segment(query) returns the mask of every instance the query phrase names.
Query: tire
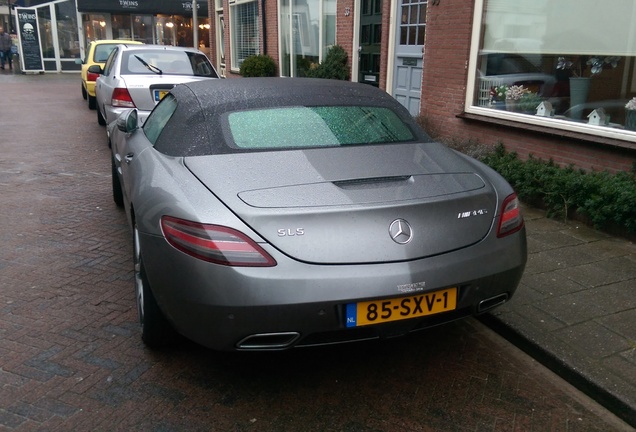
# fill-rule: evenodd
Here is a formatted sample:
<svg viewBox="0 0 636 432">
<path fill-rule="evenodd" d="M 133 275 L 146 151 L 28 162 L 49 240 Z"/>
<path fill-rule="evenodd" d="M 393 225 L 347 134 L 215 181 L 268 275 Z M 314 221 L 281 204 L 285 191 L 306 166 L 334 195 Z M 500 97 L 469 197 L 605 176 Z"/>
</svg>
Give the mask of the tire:
<svg viewBox="0 0 636 432">
<path fill-rule="evenodd" d="M 136 297 L 138 314 L 142 333 L 142 340 L 147 347 L 154 349 L 162 348 L 174 343 L 176 336 L 176 332 L 161 311 L 152 292 L 149 282 L 147 278 L 140 247 L 139 240 L 139 232 L 135 223 L 133 237 L 134 273 L 135 293 Z"/>
<path fill-rule="evenodd" d="M 88 95 L 85 88 L 83 84 L 82 83 L 81 90 L 82 94 L 82 98 L 85 100 L 87 100 L 87 97 Z"/>
<path fill-rule="evenodd" d="M 91 96 L 88 94 L 87 93 L 88 107 L 91 111 L 92 110 L 96 109 L 97 104 L 96 101 L 96 97 L 92 96 Z"/>
<path fill-rule="evenodd" d="M 118 207 L 124 207 L 123 193 L 120 180 L 118 176 L 117 169 L 114 161 L 111 157 L 112 173 L 112 190 L 113 200 Z"/>
<path fill-rule="evenodd" d="M 106 120 L 101 113 L 100 109 L 98 108 L 96 109 L 97 115 L 97 120 L 99 125 L 104 126 L 107 124 Z M 90 99 L 90 96 L 89 97 Z"/>
</svg>

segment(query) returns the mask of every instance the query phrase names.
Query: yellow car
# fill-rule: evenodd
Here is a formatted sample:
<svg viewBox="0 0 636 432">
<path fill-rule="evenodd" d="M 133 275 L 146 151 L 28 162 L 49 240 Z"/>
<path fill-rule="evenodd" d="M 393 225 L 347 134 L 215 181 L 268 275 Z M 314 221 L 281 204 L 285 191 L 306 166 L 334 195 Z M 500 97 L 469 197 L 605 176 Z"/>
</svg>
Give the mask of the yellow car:
<svg viewBox="0 0 636 432">
<path fill-rule="evenodd" d="M 103 68 L 107 59 L 114 47 L 120 44 L 140 44 L 143 42 L 124 40 L 100 40 L 90 42 L 89 46 L 86 51 L 86 55 L 84 59 L 77 59 L 76 63 L 81 64 L 82 95 L 83 99 L 88 100 L 88 105 L 89 109 L 95 109 L 96 105 L 95 92 L 95 81 L 99 75 L 87 72 L 89 67 L 96 64 Z"/>
</svg>

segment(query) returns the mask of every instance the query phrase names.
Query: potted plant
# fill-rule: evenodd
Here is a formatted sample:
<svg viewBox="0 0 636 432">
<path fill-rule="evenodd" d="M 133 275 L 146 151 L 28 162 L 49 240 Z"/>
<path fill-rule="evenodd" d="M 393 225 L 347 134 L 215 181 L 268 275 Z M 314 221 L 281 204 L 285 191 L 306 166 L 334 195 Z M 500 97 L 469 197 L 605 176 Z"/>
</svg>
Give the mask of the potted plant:
<svg viewBox="0 0 636 432">
<path fill-rule="evenodd" d="M 518 102 L 518 107 L 520 112 L 528 114 L 536 114 L 536 110 L 543 100 L 543 98 L 536 93 L 528 91 L 524 93 Z"/>
<path fill-rule="evenodd" d="M 636 131 L 636 97 L 633 97 L 625 106 L 625 111 L 626 109 L 625 116 L 626 114 L 625 121 L 625 129 Z"/>
<path fill-rule="evenodd" d="M 578 105 L 584 104 L 587 100 L 589 94 L 590 78 L 601 73 L 606 65 L 616 68 L 621 57 L 613 56 L 604 57 L 596 56 L 589 57 L 585 56 L 578 56 L 577 61 L 572 61 L 564 57 L 558 57 L 556 69 L 561 70 L 568 70 L 573 74 L 569 77 L 570 87 L 570 107 L 572 108 Z M 573 117 L 580 118 L 582 113 L 582 109 L 573 111 Z"/>
<path fill-rule="evenodd" d="M 529 90 L 522 85 L 513 85 L 508 87 L 505 93 L 505 102 L 507 110 L 516 112 L 520 110 L 519 103 L 523 96 L 530 92 Z"/>
<path fill-rule="evenodd" d="M 506 93 L 509 89 L 509 85 L 504 84 L 496 86 L 492 86 L 490 89 L 490 106 L 497 109 L 505 109 L 505 105 Z"/>
</svg>

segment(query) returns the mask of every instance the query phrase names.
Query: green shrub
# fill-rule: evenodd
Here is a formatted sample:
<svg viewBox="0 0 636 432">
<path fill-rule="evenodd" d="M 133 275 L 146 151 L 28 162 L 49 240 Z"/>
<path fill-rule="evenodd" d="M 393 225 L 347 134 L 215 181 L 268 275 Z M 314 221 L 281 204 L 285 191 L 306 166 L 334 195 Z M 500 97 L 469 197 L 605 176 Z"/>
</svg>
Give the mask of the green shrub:
<svg viewBox="0 0 636 432">
<path fill-rule="evenodd" d="M 241 64 L 239 73 L 244 77 L 273 77 L 277 76 L 276 71 L 276 62 L 268 55 L 254 55 L 246 58 Z"/>
<path fill-rule="evenodd" d="M 319 78 L 343 80 L 349 80 L 350 76 L 349 67 L 347 63 L 347 55 L 344 49 L 338 45 L 334 45 L 328 52 L 323 62 L 316 66 L 313 65 L 305 70 L 305 76 L 315 78 Z"/>
<path fill-rule="evenodd" d="M 552 162 L 531 157 L 526 161 L 521 161 L 514 152 L 507 152 L 500 143 L 494 150 L 481 160 L 500 173 L 513 187 L 521 200 L 531 205 L 545 208 L 548 216 L 566 219 L 575 215 L 580 215 L 588 219 L 595 228 L 604 229 L 622 227 L 629 233 L 636 233 L 636 177 L 634 173 L 622 172 L 614 174 L 607 172 L 588 172 L 570 167 L 563 168 Z"/>
</svg>

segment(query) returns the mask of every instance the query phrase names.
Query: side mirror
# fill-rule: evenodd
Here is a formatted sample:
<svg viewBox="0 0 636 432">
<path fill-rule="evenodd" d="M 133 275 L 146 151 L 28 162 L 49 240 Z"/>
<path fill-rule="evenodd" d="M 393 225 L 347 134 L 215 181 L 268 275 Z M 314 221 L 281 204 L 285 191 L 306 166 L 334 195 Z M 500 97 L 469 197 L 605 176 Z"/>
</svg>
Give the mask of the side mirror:
<svg viewBox="0 0 636 432">
<path fill-rule="evenodd" d="M 75 60 L 75 64 L 80 65 L 84 64 L 83 63 L 83 60 L 80 58 L 76 58 Z"/>
<path fill-rule="evenodd" d="M 130 133 L 138 128 L 138 114 L 137 109 L 129 109 L 129 110 L 122 112 L 119 116 L 116 121 L 116 125 L 119 130 L 126 133 Z"/>
<path fill-rule="evenodd" d="M 100 65 L 91 65 L 87 70 L 89 73 L 98 74 L 100 75 L 103 74 L 103 70 Z"/>
</svg>

